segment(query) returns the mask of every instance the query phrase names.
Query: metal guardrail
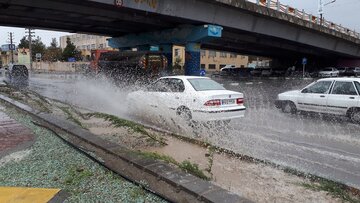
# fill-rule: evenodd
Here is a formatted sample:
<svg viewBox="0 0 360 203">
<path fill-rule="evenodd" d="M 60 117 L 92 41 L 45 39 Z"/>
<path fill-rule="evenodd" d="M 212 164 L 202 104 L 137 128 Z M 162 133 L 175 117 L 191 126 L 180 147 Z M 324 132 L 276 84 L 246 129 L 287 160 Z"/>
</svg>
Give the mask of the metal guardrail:
<svg viewBox="0 0 360 203">
<path fill-rule="evenodd" d="M 321 19 L 320 18 L 311 14 L 305 13 L 305 11 L 303 10 L 299 10 L 290 6 L 281 4 L 279 0 L 256 0 L 256 4 L 262 6 L 279 11 L 280 12 L 288 14 L 307 21 L 311 22 L 330 29 L 336 31 L 337 31 L 355 38 L 360 39 L 360 33 L 356 32 L 355 30 L 351 30 L 347 28 L 335 23 L 324 19 L 325 18 Z"/>
</svg>

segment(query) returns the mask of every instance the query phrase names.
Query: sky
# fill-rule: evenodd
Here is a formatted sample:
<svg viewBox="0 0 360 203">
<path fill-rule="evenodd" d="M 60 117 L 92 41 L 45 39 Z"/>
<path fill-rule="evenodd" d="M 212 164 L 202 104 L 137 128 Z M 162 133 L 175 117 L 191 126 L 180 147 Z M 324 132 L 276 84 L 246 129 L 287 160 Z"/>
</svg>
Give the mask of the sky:
<svg viewBox="0 0 360 203">
<path fill-rule="evenodd" d="M 336 2 L 328 5 L 324 7 L 324 15 L 325 19 L 329 20 L 335 23 L 343 25 L 343 26 L 351 29 L 360 32 L 360 0 L 336 0 Z M 317 15 L 318 5 L 318 0 L 279 0 L 282 4 L 291 6 L 300 10 L 304 9 L 309 14 Z M 18 44 L 20 40 L 25 34 L 25 28 L 19 28 L 1 27 L 0 25 L 0 45 L 7 43 L 8 39 L 8 32 L 13 32 L 14 34 L 15 44 Z M 45 44 L 49 47 L 52 38 L 57 38 L 58 42 L 60 37 L 71 33 L 37 30 L 35 30 L 35 35 L 40 37 Z M 326 2 L 330 2 L 332 0 L 324 0 L 326 4 Z M 249 0 L 254 2 L 257 0 Z"/>
<path fill-rule="evenodd" d="M 0 26 L 0 46 L 4 44 L 7 44 L 9 40 L 9 32 L 13 33 L 14 44 L 18 45 L 23 36 L 27 35 L 26 32 L 25 28 L 6 27 Z M 41 30 L 34 30 L 35 34 L 34 33 L 35 37 L 39 36 L 44 44 L 48 46 L 49 46 L 52 40 L 52 38 L 56 38 L 59 46 L 59 40 L 60 36 L 68 35 L 72 33 L 55 31 Z"/>
<path fill-rule="evenodd" d="M 355 29 L 358 32 L 360 32 L 360 0 L 336 0 L 336 2 L 329 4 L 324 7 L 324 13 L 323 15 L 325 19 L 341 25 L 350 29 L 353 30 Z M 318 0 L 279 0 L 282 4 L 291 6 L 300 10 L 304 9 L 309 14 L 317 15 L 318 7 Z M 331 2 L 331 0 L 323 0 L 324 3 Z"/>
</svg>

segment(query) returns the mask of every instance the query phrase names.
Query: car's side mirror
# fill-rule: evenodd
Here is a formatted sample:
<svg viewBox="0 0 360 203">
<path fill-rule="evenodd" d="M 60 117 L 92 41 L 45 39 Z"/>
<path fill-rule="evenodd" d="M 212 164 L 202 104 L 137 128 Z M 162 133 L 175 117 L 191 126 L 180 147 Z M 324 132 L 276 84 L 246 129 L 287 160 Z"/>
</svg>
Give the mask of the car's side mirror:
<svg viewBox="0 0 360 203">
<path fill-rule="evenodd" d="M 309 90 L 306 88 L 302 90 L 301 93 L 309 93 Z"/>
</svg>

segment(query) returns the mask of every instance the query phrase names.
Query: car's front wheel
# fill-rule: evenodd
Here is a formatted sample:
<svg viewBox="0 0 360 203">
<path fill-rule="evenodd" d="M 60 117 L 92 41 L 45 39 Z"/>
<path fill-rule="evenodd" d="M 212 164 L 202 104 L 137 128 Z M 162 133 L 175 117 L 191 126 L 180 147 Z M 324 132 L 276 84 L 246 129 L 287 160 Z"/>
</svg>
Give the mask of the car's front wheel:
<svg viewBox="0 0 360 203">
<path fill-rule="evenodd" d="M 357 110 L 353 110 L 350 114 L 350 118 L 352 122 L 360 124 L 360 109 L 355 109 Z"/>
<path fill-rule="evenodd" d="M 287 102 L 284 102 L 282 106 L 282 110 L 284 113 L 288 113 L 295 114 L 297 111 L 297 109 L 294 103 L 290 101 L 285 101 Z"/>
</svg>

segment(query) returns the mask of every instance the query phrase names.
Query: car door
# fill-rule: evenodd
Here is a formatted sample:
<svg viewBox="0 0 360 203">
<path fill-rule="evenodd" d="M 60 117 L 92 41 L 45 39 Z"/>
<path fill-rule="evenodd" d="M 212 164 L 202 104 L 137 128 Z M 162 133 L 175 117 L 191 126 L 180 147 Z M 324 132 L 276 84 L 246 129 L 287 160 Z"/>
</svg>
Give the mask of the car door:
<svg viewBox="0 0 360 203">
<path fill-rule="evenodd" d="M 332 90 L 328 97 L 327 102 L 327 109 L 328 113 L 342 115 L 346 115 L 348 109 L 352 107 L 356 107 L 358 103 L 359 99 L 359 94 L 353 81 L 336 81 L 333 86 Z"/>
<path fill-rule="evenodd" d="M 168 99 L 166 93 L 170 91 L 168 86 L 167 83 L 168 78 L 161 78 L 149 86 L 147 92 L 143 95 L 143 99 L 147 101 L 146 102 L 151 110 L 156 113 L 163 111 L 163 109 L 167 109 L 168 101 Z"/>
<path fill-rule="evenodd" d="M 182 80 L 178 78 L 168 78 L 167 83 L 167 85 L 170 91 L 169 91 L 163 94 L 167 98 L 168 106 L 171 110 L 175 110 L 186 103 L 186 96 L 184 92 L 185 90 L 185 86 L 183 80 Z"/>
<path fill-rule="evenodd" d="M 323 81 L 318 81 L 303 89 L 300 94 L 298 98 L 298 109 L 300 110 L 317 112 L 321 113 L 325 113 L 327 110 L 327 99 L 330 88 L 333 82 L 332 80 L 321 80 Z"/>
</svg>

